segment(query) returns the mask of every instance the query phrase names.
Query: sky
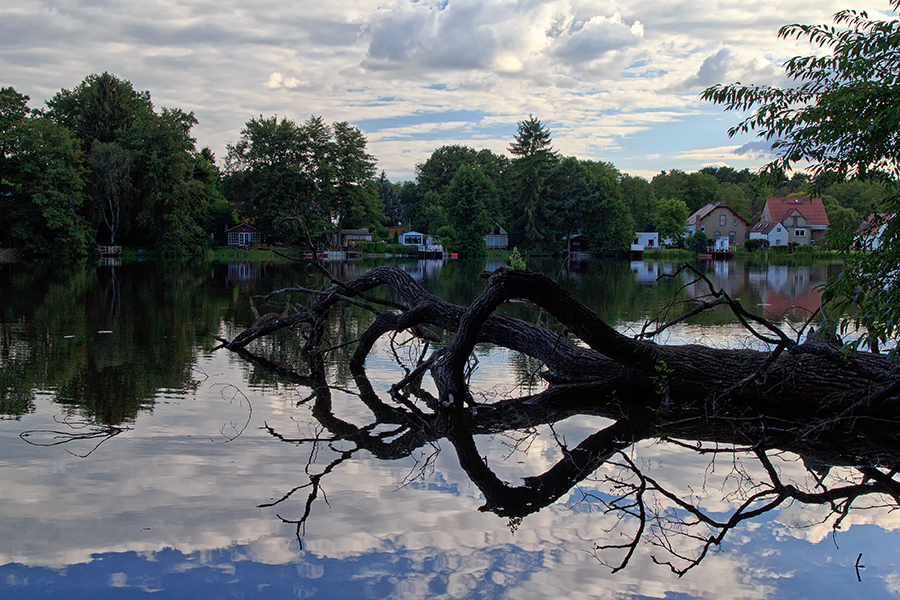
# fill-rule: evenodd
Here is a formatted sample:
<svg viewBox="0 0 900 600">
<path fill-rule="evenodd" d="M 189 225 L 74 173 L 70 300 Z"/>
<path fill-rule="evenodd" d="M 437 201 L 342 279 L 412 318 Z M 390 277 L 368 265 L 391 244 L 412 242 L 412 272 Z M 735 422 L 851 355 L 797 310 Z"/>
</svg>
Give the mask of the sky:
<svg viewBox="0 0 900 600">
<path fill-rule="evenodd" d="M 61 89 L 73 89 L 90 73 L 109 72 L 150 93 L 156 108 L 174 107 L 193 112 L 199 122 L 193 131 L 198 147 L 209 146 L 221 162 L 249 118 L 275 115 L 301 123 L 315 114 L 329 122 L 346 121 L 362 129 L 379 166 L 393 182 L 415 178 L 415 166 L 444 144 L 460 144 L 506 154 L 519 122 L 533 114 L 552 132 L 553 147 L 563 155 L 612 163 L 622 172 L 649 178 L 663 170 L 679 169 L 690 172 L 713 164 L 755 169 L 766 163 L 768 146 L 751 135 L 729 138 L 726 131 L 741 118 L 699 98 L 703 89 L 716 83 L 785 84 L 781 65 L 787 58 L 815 51 L 805 40 L 778 40 L 777 29 L 788 23 L 825 24 L 841 8 L 867 9 L 871 16 L 883 16 L 890 9 L 887 0 L 848 5 L 842 0 L 642 0 L 329 0 L 4 0 L 0 5 L 0 84 L 32 97 L 30 107 L 39 107 Z"/>
</svg>

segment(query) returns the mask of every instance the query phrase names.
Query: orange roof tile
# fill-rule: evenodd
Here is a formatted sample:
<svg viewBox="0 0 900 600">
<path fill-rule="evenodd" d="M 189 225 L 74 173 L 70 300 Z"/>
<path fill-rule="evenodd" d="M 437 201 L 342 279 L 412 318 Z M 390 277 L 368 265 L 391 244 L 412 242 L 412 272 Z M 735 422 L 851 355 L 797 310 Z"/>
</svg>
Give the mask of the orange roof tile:
<svg viewBox="0 0 900 600">
<path fill-rule="evenodd" d="M 821 198 L 766 198 L 766 205 L 770 217 L 769 221 L 782 221 L 796 210 L 805 219 L 814 225 L 824 225 L 826 226 L 830 224 L 823 202 Z"/>
</svg>

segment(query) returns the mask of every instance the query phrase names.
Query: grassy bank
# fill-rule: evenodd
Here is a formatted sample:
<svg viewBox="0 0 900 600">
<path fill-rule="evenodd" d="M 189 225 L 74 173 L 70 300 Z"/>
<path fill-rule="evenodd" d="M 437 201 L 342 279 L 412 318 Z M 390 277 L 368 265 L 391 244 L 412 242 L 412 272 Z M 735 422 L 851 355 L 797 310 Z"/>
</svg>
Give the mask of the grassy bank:
<svg viewBox="0 0 900 600">
<path fill-rule="evenodd" d="M 280 247 L 272 249 L 255 247 L 248 249 L 240 249 L 225 247 L 221 247 L 207 252 L 207 259 L 213 262 L 282 262 L 284 263 L 291 262 L 291 257 L 301 257 L 300 252 L 293 248 L 289 247 Z"/>
<path fill-rule="evenodd" d="M 697 254 L 692 251 L 684 249 L 654 248 L 644 250 L 643 255 L 644 260 L 648 260 L 660 262 L 681 262 L 692 261 L 697 258 Z"/>
<path fill-rule="evenodd" d="M 766 249 L 749 252 L 742 248 L 737 249 L 737 258 L 755 264 L 796 265 L 805 265 L 819 263 L 840 263 L 844 260 L 842 253 L 834 250 L 829 250 L 808 246 L 798 246 L 791 253 L 785 245 Z"/>
</svg>

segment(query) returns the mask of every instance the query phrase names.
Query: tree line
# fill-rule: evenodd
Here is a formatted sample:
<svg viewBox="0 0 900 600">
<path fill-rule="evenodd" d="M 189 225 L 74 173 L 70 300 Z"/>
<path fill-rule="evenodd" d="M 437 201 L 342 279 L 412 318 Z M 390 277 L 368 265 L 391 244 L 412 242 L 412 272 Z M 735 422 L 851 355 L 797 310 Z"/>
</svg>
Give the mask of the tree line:
<svg viewBox="0 0 900 600">
<path fill-rule="evenodd" d="M 58 92 L 40 109 L 28 109 L 29 98 L 10 87 L 0 88 L 0 242 L 39 256 L 72 258 L 86 255 L 96 244 L 124 244 L 154 248 L 170 259 L 196 255 L 224 236 L 225 229 L 244 221 L 257 225 L 267 242 L 326 245 L 331 232 L 344 228 L 367 228 L 379 238 L 390 242 L 389 227 L 399 226 L 440 236 L 445 246 L 466 256 L 485 253 L 484 235 L 499 227 L 509 234 L 509 244 L 534 255 L 563 251 L 567 237 L 583 233 L 596 253 L 612 255 L 627 249 L 635 231 L 658 231 L 665 237 L 680 238 L 687 216 L 709 202 L 723 202 L 751 223 L 761 213 L 766 197 L 808 194 L 813 189 L 820 191 L 834 226 L 852 231 L 861 217 L 877 212 L 885 187 L 876 180 L 840 181 L 816 188 L 814 177 L 801 173 L 779 178 L 726 167 L 707 167 L 697 172 L 663 171 L 649 180 L 623 173 L 610 163 L 564 156 L 553 147 L 551 130 L 534 115 L 520 122 L 506 155 L 462 145 L 443 145 L 416 167 L 414 181 L 390 182 L 384 172 L 377 177 L 376 158 L 368 153 L 365 134 L 347 122 L 328 123 L 314 115 L 302 124 L 275 116 L 252 117 L 229 147 L 221 170 L 209 148 L 198 149 L 190 131 L 197 121 L 193 114 L 177 108 L 155 109 L 148 91 L 136 91 L 130 82 L 107 73 L 87 76 L 77 88 Z"/>
<path fill-rule="evenodd" d="M 156 248 L 168 257 L 183 257 L 207 245 L 207 231 L 228 214 L 228 204 L 219 190 L 219 179 L 213 156 L 209 149 L 197 150 L 190 132 L 197 121 L 193 114 L 174 108 L 155 109 L 147 92 L 137 92 L 130 83 L 107 73 L 89 76 L 73 90 L 64 89 L 49 99 L 43 109 L 28 110 L 29 98 L 10 87 L 0 88 L 0 236 L 8 243 L 34 255 L 69 258 L 85 256 L 93 245 L 126 243 Z"/>
</svg>

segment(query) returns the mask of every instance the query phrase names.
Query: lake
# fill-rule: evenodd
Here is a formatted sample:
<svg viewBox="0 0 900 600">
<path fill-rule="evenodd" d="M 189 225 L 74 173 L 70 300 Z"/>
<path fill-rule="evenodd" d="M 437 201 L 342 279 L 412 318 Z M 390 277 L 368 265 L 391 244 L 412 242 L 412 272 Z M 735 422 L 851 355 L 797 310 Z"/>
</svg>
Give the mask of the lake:
<svg viewBox="0 0 900 600">
<path fill-rule="evenodd" d="M 260 296 L 288 286 L 323 287 L 328 281 L 299 265 L 239 263 L 193 267 L 144 263 L 115 267 L 0 266 L 0 598 L 669 598 L 896 598 L 900 592 L 900 513 L 896 499 L 867 488 L 865 467 L 821 462 L 788 447 L 759 452 L 738 426 L 702 423 L 607 447 L 595 436 L 613 421 L 603 412 L 584 411 L 548 423 L 524 413 L 513 427 L 489 426 L 473 435 L 478 454 L 498 480 L 516 486 L 551 471 L 564 451 L 597 448 L 595 471 L 573 475 L 578 483 L 552 494 L 544 507 L 496 501 L 491 475 L 473 470 L 457 444 L 412 419 L 425 405 L 407 409 L 391 401 L 388 391 L 428 349 L 419 340 L 385 336 L 367 360 L 362 381 L 348 366 L 352 345 L 374 318 L 360 306 L 343 307 L 326 332 L 331 349 L 324 362 L 325 393 L 302 364 L 302 340 L 290 330 L 249 345 L 256 360 L 219 348 L 218 338 L 231 339 L 255 320 L 250 298 L 260 313 L 289 311 L 304 300 L 299 292 L 265 301 Z M 531 265 L 557 280 L 619 330 L 635 334 L 676 296 L 684 300 L 703 293 L 702 286 L 666 263 L 582 262 L 568 270 L 551 261 Z M 800 327 L 819 304 L 819 285 L 837 272 L 835 266 L 756 266 L 708 262 L 702 267 L 714 285 L 788 329 Z M 487 345 L 478 345 L 470 387 L 487 401 L 545 390 L 537 361 Z M 468 305 L 485 287 L 479 273 L 500 264 L 429 261 L 396 262 L 427 290 L 453 303 Z M 702 343 L 720 347 L 760 347 L 728 313 L 720 309 L 666 330 L 663 343 Z M 385 261 L 330 264 L 334 276 L 349 279 Z M 533 322 L 547 317 L 527 304 L 513 302 L 504 312 Z M 800 493 L 775 502 L 773 493 L 800 489 Z"/>
</svg>

